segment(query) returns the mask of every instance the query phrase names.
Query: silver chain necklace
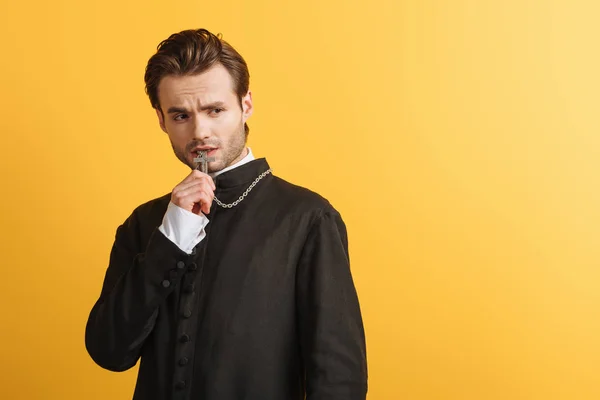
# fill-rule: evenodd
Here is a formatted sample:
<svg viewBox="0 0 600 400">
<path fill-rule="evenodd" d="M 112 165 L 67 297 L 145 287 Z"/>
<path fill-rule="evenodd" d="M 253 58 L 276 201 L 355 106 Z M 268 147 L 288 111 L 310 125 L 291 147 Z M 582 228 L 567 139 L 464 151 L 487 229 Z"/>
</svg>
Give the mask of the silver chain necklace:
<svg viewBox="0 0 600 400">
<path fill-rule="evenodd" d="M 243 201 L 250 191 L 254 188 L 256 184 L 268 174 L 272 172 L 272 168 L 270 168 L 264 172 L 257 177 L 244 192 L 237 200 L 232 203 L 226 204 L 220 201 L 215 195 L 214 200 L 219 206 L 220 206 L 224 208 L 232 208 L 236 206 L 242 201 Z"/>
</svg>

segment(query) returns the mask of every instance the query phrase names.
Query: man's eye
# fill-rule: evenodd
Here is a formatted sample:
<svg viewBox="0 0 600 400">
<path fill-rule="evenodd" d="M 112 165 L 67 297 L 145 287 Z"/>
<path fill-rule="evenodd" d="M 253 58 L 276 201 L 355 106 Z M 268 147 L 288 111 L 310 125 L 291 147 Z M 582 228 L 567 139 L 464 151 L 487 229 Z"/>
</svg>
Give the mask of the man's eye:
<svg viewBox="0 0 600 400">
<path fill-rule="evenodd" d="M 216 109 L 212 109 L 211 112 L 213 114 L 218 114 L 222 112 L 224 110 L 220 108 L 214 108 Z"/>
<path fill-rule="evenodd" d="M 176 121 L 186 119 L 188 117 L 187 114 L 179 114 L 174 117 L 174 121 L 175 119 Z"/>
</svg>

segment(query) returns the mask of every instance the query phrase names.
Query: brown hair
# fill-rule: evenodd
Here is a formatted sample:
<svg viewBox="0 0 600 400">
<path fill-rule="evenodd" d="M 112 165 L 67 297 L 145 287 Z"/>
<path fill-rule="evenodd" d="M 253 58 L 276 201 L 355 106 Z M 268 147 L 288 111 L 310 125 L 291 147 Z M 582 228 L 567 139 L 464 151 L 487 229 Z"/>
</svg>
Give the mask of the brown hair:
<svg viewBox="0 0 600 400">
<path fill-rule="evenodd" d="M 157 47 L 157 53 L 149 59 L 145 73 L 145 90 L 149 97 L 152 107 L 162 111 L 158 98 L 158 86 L 162 78 L 168 75 L 182 76 L 202 73 L 217 63 L 223 65 L 229 73 L 232 79 L 234 89 L 242 107 L 242 99 L 247 93 L 249 89 L 249 73 L 247 65 L 244 59 L 234 48 L 221 38 L 221 34 L 215 35 L 205 29 L 187 30 L 173 34 L 167 39 L 162 41 Z M 244 127 L 247 136 L 250 128 L 245 123 Z"/>
</svg>

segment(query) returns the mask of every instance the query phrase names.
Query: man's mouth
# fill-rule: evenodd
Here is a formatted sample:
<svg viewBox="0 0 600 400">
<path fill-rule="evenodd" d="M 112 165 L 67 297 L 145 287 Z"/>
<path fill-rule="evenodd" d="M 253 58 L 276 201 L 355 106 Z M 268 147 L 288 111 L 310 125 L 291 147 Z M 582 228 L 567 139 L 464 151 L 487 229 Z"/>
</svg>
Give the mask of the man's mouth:
<svg viewBox="0 0 600 400">
<path fill-rule="evenodd" d="M 200 153 L 201 152 L 205 152 L 207 156 L 210 156 L 214 154 L 218 149 L 219 148 L 208 146 L 200 146 L 202 147 L 197 147 L 192 150 L 192 153 L 198 155 L 199 157 Z"/>
</svg>

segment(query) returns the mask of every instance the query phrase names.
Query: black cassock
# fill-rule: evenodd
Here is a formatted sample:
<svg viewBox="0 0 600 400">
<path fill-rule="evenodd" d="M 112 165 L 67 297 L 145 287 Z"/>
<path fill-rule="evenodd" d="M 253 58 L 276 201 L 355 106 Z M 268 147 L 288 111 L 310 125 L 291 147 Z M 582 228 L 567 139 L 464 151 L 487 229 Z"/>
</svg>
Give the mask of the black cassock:
<svg viewBox="0 0 600 400">
<path fill-rule="evenodd" d="M 91 311 L 86 329 L 86 346 L 90 355 L 101 367 L 114 371 L 128 370 L 141 360 L 133 399 L 252 400 L 308 400 L 364 400 L 367 392 L 367 372 L 365 339 L 359 303 L 350 270 L 346 229 L 339 213 L 320 195 L 267 174 L 235 208 L 223 209 L 213 202 L 205 237 L 190 256 L 181 250 L 158 230 L 170 200 L 170 194 L 140 205 L 118 229 L 100 297 Z M 258 159 L 215 177 L 216 197 L 227 203 L 235 201 L 257 177 L 269 168 L 266 159 Z"/>
</svg>

